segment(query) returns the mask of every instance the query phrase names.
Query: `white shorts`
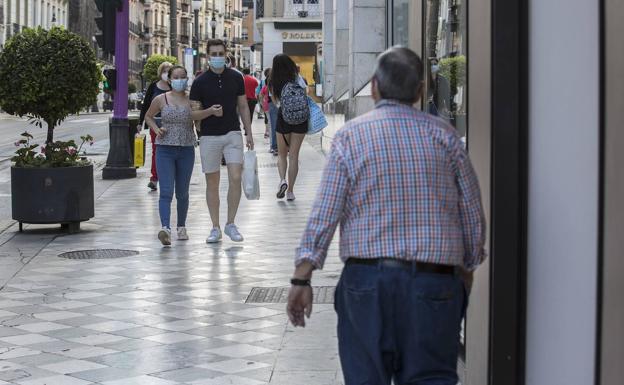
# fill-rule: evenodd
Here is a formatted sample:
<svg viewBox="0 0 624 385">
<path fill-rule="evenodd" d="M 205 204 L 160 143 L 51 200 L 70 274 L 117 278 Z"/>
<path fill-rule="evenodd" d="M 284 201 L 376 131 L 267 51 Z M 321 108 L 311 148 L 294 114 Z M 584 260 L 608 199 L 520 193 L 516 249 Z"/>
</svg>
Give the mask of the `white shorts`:
<svg viewBox="0 0 624 385">
<path fill-rule="evenodd" d="M 217 136 L 200 136 L 200 154 L 203 173 L 207 174 L 216 172 L 220 170 L 222 157 L 224 156 L 227 164 L 243 164 L 244 152 L 244 148 L 242 134 L 240 131 L 232 131 L 225 135 Z"/>
</svg>

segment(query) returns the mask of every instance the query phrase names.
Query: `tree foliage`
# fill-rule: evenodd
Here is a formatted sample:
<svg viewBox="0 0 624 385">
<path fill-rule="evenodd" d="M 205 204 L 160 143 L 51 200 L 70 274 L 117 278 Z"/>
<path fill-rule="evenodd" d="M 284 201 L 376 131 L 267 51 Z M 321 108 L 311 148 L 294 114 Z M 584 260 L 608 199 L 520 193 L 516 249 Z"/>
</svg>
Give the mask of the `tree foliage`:
<svg viewBox="0 0 624 385">
<path fill-rule="evenodd" d="M 54 27 L 47 31 L 39 27 L 35 29 L 26 29 L 9 39 L 0 55 L 0 106 L 8 113 L 22 117 L 27 115 L 37 126 L 42 127 L 42 122 L 46 122 L 48 127 L 47 143 L 53 143 L 53 128 L 61 123 L 68 115 L 78 113 L 95 102 L 98 94 L 101 75 L 93 50 L 83 38 L 60 27 Z"/>
<path fill-rule="evenodd" d="M 159 80 L 158 72 L 158 68 L 160 64 L 166 61 L 174 64 L 178 64 L 177 58 L 172 56 L 158 55 L 151 55 L 144 66 L 143 75 L 146 81 L 149 83 Z"/>
<path fill-rule="evenodd" d="M 457 92 L 457 88 L 464 86 L 466 83 L 466 71 L 467 67 L 466 56 L 461 55 L 455 57 L 443 58 L 439 60 L 439 64 L 440 70 L 439 74 L 443 76 L 449 80 L 451 87 L 454 96 Z"/>
</svg>

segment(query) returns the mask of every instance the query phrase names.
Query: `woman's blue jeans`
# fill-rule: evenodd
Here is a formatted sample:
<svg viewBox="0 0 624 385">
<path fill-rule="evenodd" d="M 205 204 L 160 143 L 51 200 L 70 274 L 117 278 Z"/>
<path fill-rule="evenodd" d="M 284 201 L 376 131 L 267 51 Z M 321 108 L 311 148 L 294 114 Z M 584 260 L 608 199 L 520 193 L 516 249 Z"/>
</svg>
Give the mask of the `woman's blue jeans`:
<svg viewBox="0 0 624 385">
<path fill-rule="evenodd" d="M 271 128 L 271 149 L 277 151 L 278 148 L 277 143 L 277 136 L 276 129 L 278 113 L 279 109 L 278 108 L 273 102 L 269 103 L 269 117 Z"/>
<path fill-rule="evenodd" d="M 177 227 L 185 227 L 189 204 L 189 191 L 190 181 L 195 161 L 194 146 L 179 146 L 157 145 L 156 158 L 156 167 L 160 185 L 159 211 L 162 227 L 170 228 L 171 207 L 174 191 L 176 196 L 177 204 Z"/>
</svg>

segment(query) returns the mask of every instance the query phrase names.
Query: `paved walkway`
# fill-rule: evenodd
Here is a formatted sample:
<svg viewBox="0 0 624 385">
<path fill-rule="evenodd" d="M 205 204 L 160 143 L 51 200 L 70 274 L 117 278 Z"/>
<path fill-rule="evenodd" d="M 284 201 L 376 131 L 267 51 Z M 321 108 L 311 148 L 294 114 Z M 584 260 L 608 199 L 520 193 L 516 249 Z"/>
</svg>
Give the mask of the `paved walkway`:
<svg viewBox="0 0 624 385">
<path fill-rule="evenodd" d="M 0 384 L 47 385 L 162 385 L 177 384 L 222 385 L 298 384 L 313 385 L 342 384 L 335 338 L 335 315 L 331 304 L 316 304 L 308 328 L 295 330 L 288 326 L 283 304 L 245 303 L 253 287 L 286 287 L 293 268 L 293 253 L 303 229 L 321 175 L 324 158 L 309 142 L 303 144 L 296 202 L 277 201 L 274 196 L 278 181 L 276 159 L 266 152 L 267 146 L 262 138 L 263 128 L 256 119 L 256 142 L 259 155 L 261 190 L 261 201 L 242 201 L 237 222 L 246 240 L 238 245 L 226 238 L 219 245 L 206 245 L 205 240 L 211 226 L 205 202 L 205 185 L 198 161 L 191 184 L 191 204 L 187 226 L 191 240 L 184 242 L 175 242 L 171 248 L 163 248 L 155 237 L 159 227 L 157 207 L 158 194 L 147 192 L 147 168 L 141 169 L 137 179 L 121 181 L 102 181 L 99 172 L 96 178 L 96 217 L 83 225 L 81 234 L 67 236 L 54 227 L 28 225 L 24 234 L 16 233 L 16 225 L 0 234 L 0 370 Z M 69 251 L 108 248 L 139 251 L 139 255 L 117 259 L 73 260 L 58 258 L 59 254 Z M 324 271 L 315 276 L 314 285 L 335 286 L 341 266 L 334 247 Z M 222 203 L 225 203 L 226 183 L 222 183 Z"/>
</svg>

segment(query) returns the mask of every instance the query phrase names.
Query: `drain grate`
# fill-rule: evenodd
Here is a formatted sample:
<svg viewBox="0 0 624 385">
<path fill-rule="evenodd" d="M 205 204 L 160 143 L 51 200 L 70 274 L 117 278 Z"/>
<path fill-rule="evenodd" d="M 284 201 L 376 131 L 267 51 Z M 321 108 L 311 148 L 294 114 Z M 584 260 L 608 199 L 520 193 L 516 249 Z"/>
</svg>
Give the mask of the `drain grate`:
<svg viewBox="0 0 624 385">
<path fill-rule="evenodd" d="M 117 249 L 95 249 L 93 250 L 82 250 L 63 253 L 57 256 L 61 258 L 72 259 L 112 259 L 132 256 L 140 254 L 138 251 Z"/>
<path fill-rule="evenodd" d="M 258 164 L 258 168 L 260 169 L 265 168 L 277 168 L 278 166 L 277 162 L 259 162 Z"/>
<path fill-rule="evenodd" d="M 248 303 L 285 303 L 287 302 L 289 287 L 253 287 L 245 302 Z M 313 286 L 313 303 L 318 304 L 333 304 L 334 300 L 335 286 Z"/>
</svg>

